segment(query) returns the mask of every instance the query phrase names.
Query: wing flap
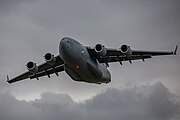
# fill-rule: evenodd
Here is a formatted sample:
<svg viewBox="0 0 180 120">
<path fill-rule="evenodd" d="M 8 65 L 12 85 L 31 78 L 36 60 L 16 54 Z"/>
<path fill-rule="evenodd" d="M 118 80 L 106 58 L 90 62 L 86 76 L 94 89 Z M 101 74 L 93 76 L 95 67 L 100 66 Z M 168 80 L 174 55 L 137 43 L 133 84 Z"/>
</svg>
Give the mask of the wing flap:
<svg viewBox="0 0 180 120">
<path fill-rule="evenodd" d="M 131 53 L 134 55 L 138 55 L 149 54 L 152 56 L 166 55 L 173 55 L 174 54 L 173 51 L 168 52 L 167 50 L 167 52 L 161 51 L 145 51 L 135 50 Z"/>
<path fill-rule="evenodd" d="M 100 63 L 111 62 L 119 62 L 132 60 L 136 60 L 143 59 L 141 60 L 152 58 L 151 55 L 134 55 L 130 57 L 126 57 L 125 55 L 123 56 L 107 56 L 103 58 L 100 58 L 99 61 Z"/>
<path fill-rule="evenodd" d="M 60 72 L 64 71 L 64 65 L 62 65 L 54 68 L 51 68 L 51 69 L 40 72 L 34 75 L 29 76 L 30 79 L 38 78 L 44 76 L 46 76 L 46 74 L 49 78 L 50 76 L 50 75 L 55 73 L 58 77 L 58 72 Z"/>
</svg>

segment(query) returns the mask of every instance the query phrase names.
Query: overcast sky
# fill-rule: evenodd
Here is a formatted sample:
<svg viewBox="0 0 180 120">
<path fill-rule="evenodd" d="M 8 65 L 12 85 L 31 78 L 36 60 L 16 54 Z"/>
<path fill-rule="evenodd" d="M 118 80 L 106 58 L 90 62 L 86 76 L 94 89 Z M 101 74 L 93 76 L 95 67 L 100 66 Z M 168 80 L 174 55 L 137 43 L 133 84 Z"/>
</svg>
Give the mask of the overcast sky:
<svg viewBox="0 0 180 120">
<path fill-rule="evenodd" d="M 58 55 L 58 45 L 61 39 L 65 36 L 71 37 L 77 40 L 84 45 L 95 46 L 98 42 L 108 47 L 119 48 L 122 44 L 126 44 L 130 45 L 132 49 L 153 50 L 162 50 L 169 51 L 174 50 L 175 46 L 180 43 L 180 4 L 179 0 L 89 0 L 33 0 L 29 1 L 25 0 L 0 0 L 0 78 L 0 120 L 12 120 L 34 119 L 39 120 L 73 119 L 77 120 L 92 119 L 109 119 L 116 120 L 120 118 L 127 120 L 137 119 L 154 120 L 176 120 L 180 119 L 180 58 L 179 52 L 176 56 L 167 56 L 155 57 L 145 62 L 140 61 L 133 61 L 132 65 L 125 61 L 122 66 L 117 63 L 110 64 L 110 71 L 112 75 L 112 82 L 106 85 L 99 85 L 84 83 L 79 83 L 74 81 L 63 71 L 58 78 L 54 75 L 50 78 L 44 77 L 39 80 L 27 80 L 10 85 L 6 83 L 6 74 L 11 78 L 27 70 L 25 64 L 31 60 L 39 64 L 44 62 L 43 56 L 48 52 Z"/>
</svg>

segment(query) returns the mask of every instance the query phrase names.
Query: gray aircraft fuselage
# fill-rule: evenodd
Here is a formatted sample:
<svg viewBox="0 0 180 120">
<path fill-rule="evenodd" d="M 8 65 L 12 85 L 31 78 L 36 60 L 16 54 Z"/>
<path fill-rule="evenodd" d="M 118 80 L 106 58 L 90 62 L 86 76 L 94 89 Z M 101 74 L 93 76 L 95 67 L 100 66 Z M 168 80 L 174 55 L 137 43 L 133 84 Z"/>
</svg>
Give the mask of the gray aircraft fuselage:
<svg viewBox="0 0 180 120">
<path fill-rule="evenodd" d="M 82 81 L 90 83 L 95 83 L 99 84 L 104 83 L 109 83 L 111 80 L 111 75 L 107 68 L 106 64 L 102 63 L 100 63 L 95 59 L 92 58 L 94 57 L 91 57 L 87 49 L 88 48 L 84 46 L 75 40 L 70 38 L 64 38 L 60 41 L 59 48 L 59 54 L 63 61 L 64 61 L 65 71 L 73 80 L 78 81 Z"/>
</svg>

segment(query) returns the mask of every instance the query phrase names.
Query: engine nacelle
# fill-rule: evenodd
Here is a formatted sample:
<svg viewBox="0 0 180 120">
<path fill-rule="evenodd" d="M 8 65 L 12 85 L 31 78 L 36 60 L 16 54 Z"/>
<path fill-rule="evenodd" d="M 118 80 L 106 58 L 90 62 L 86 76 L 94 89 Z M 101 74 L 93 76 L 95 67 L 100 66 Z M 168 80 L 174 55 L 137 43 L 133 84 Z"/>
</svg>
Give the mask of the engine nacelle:
<svg viewBox="0 0 180 120">
<path fill-rule="evenodd" d="M 132 54 L 132 48 L 131 50 L 130 46 L 124 45 L 122 45 L 120 49 L 122 50 L 120 51 L 128 56 L 131 56 Z"/>
<path fill-rule="evenodd" d="M 103 45 L 99 44 L 98 43 L 95 47 L 95 51 L 98 55 L 103 57 L 107 54 L 107 50 L 106 49 Z"/>
<path fill-rule="evenodd" d="M 38 72 L 38 68 L 36 64 L 37 63 L 35 63 L 31 61 L 29 62 L 28 62 L 26 66 L 27 66 L 27 69 L 31 72 L 35 74 Z"/>
<path fill-rule="evenodd" d="M 46 62 L 52 66 L 56 63 L 56 59 L 53 54 L 49 53 L 46 53 L 44 57 Z"/>
</svg>

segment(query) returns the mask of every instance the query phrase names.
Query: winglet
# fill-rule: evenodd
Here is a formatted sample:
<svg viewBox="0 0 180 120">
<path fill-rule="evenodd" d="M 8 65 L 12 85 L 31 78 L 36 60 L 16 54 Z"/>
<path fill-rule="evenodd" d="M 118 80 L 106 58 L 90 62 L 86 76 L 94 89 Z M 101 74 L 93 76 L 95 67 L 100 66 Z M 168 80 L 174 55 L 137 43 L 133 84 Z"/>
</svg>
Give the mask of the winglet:
<svg viewBox="0 0 180 120">
<path fill-rule="evenodd" d="M 10 83 L 9 81 L 10 81 L 8 74 L 7 76 L 7 82 Z"/>
<path fill-rule="evenodd" d="M 178 47 L 178 45 L 176 45 L 176 47 L 173 53 L 175 55 L 176 55 Z"/>
</svg>

